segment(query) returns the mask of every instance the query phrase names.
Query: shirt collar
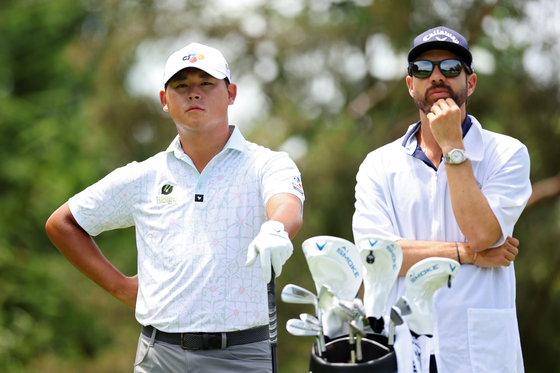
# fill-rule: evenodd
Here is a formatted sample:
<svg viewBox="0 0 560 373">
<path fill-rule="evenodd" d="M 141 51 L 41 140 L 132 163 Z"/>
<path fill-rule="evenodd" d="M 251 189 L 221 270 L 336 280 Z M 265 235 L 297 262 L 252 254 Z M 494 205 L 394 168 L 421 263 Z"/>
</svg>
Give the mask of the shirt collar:
<svg viewBox="0 0 560 373">
<path fill-rule="evenodd" d="M 402 142 L 402 146 L 405 147 L 407 154 L 412 155 L 417 151 L 423 154 L 419 144 L 418 143 L 415 135 L 421 127 L 421 121 L 416 122 L 418 123 L 413 124 L 408 128 L 407 132 L 404 137 Z M 466 136 L 471 128 L 473 123 L 473 119 L 478 123 L 474 117 L 467 115 L 462 125 L 463 138 L 466 142 Z"/>
<path fill-rule="evenodd" d="M 480 161 L 483 157 L 483 141 L 481 133 L 482 129 L 481 125 L 474 117 L 467 115 L 462 125 L 463 138 L 468 158 L 474 161 Z M 429 166 L 436 170 L 435 166 L 431 162 L 424 153 L 418 143 L 415 135 L 421 127 L 421 121 L 418 122 L 409 126 L 407 132 L 403 138 L 402 145 L 405 149 L 406 153 L 425 162 Z M 472 127 L 474 130 L 470 131 Z"/>
<path fill-rule="evenodd" d="M 467 154 L 467 157 L 472 161 L 481 161 L 484 157 L 484 151 L 485 147 L 483 135 L 482 136 L 483 129 L 481 125 L 477 119 L 472 116 L 468 116 L 471 120 L 472 125 L 470 131 L 465 135 L 463 140 Z"/>
<path fill-rule="evenodd" d="M 240 131 L 236 126 L 230 125 L 229 127 L 231 134 L 230 138 L 220 153 L 221 153 L 229 149 L 240 151 L 243 151 L 246 141 Z M 182 148 L 180 138 L 178 134 L 168 147 L 164 153 L 173 152 L 176 158 L 180 159 L 185 154 Z"/>
</svg>

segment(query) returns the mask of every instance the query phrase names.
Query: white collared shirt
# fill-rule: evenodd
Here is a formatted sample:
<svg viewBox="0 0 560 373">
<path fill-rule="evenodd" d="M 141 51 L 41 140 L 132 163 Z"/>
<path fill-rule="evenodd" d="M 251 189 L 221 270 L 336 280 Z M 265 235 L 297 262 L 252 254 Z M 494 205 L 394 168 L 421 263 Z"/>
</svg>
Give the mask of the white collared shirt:
<svg viewBox="0 0 560 373">
<path fill-rule="evenodd" d="M 370 153 L 361 165 L 357 177 L 355 212 L 353 219 L 353 228 L 355 243 L 364 234 L 376 234 L 395 241 L 403 239 L 429 241 L 466 242 L 453 214 L 446 174 L 446 164 L 442 163 L 437 171 L 414 156 L 418 141 L 410 132 L 420 128 L 411 124 L 405 136 Z M 515 276 L 513 264 L 509 267 L 485 268 L 464 264 L 456 276 L 451 289 L 443 288 L 436 292 L 434 298 L 434 344 L 439 372 L 486 371 L 522 371 L 522 362 L 515 308 Z M 513 236 L 513 229 L 531 194 L 529 155 L 525 146 L 513 138 L 484 130 L 476 119 L 470 115 L 472 125 L 463 140 L 476 179 L 501 227 L 502 236 L 492 247 L 501 245 L 507 236 Z M 386 304 L 386 314 L 404 292 L 404 277 L 399 277 Z"/>
<path fill-rule="evenodd" d="M 261 226 L 267 219 L 265 204 L 276 193 L 289 193 L 298 196 L 303 202 L 304 195 L 298 168 L 286 153 L 273 151 L 246 141 L 238 129 L 234 128 L 231 136 L 223 150 L 210 161 L 200 174 L 190 158 L 184 153 L 178 135 L 166 151 L 159 153 L 143 162 L 133 162 L 115 171 L 69 200 L 71 212 L 81 227 L 93 236 L 107 230 L 135 226 L 138 252 L 138 268 L 139 288 L 136 307 L 136 318 L 143 325 L 151 325 L 164 332 L 204 332 L 241 330 L 268 323 L 267 292 L 258 260 L 250 269 L 245 267 L 248 245 L 259 232 Z"/>
</svg>

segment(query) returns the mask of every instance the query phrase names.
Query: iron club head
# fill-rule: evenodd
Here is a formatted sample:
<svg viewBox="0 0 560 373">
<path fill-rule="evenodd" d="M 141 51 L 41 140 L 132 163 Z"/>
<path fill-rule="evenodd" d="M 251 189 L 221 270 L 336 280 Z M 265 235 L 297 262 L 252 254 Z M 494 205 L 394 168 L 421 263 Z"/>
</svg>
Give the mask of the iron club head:
<svg viewBox="0 0 560 373">
<path fill-rule="evenodd" d="M 314 330 L 310 328 L 308 324 L 299 319 L 289 319 L 286 325 L 286 330 L 291 334 L 297 336 L 308 336 L 319 337 L 319 331 Z"/>
<path fill-rule="evenodd" d="M 292 284 L 287 284 L 283 289 L 281 294 L 281 298 L 285 303 L 306 304 L 317 304 L 317 296 L 308 290 L 302 287 Z"/>
</svg>

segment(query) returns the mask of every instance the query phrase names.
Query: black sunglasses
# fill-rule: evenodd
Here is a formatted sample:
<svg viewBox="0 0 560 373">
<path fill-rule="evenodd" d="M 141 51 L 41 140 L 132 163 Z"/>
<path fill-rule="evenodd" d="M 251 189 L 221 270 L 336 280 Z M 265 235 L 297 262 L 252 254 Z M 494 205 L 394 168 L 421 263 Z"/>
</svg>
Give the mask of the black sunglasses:
<svg viewBox="0 0 560 373">
<path fill-rule="evenodd" d="M 409 62 L 408 69 L 408 74 L 417 78 L 426 78 L 430 77 L 434 69 L 434 66 L 438 66 L 442 74 L 446 77 L 456 77 L 460 75 L 463 67 L 464 66 L 469 74 L 472 74 L 472 69 L 464 62 L 460 60 L 456 59 L 445 59 L 447 60 L 437 61 L 422 60 L 411 62 Z"/>
</svg>

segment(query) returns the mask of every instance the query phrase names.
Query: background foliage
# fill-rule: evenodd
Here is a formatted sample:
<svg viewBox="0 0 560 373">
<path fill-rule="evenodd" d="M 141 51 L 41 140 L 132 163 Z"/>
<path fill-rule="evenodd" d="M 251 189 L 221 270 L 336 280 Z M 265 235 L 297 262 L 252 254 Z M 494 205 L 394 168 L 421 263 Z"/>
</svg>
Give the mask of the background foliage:
<svg viewBox="0 0 560 373">
<path fill-rule="evenodd" d="M 356 171 L 368 152 L 401 136 L 408 125 L 418 120 L 418 113 L 404 86 L 405 57 L 414 35 L 440 24 L 455 28 L 469 39 L 480 79 L 467 109 L 488 129 L 515 136 L 528 146 L 532 161 L 531 177 L 538 192 L 543 179 L 550 191 L 535 199 L 522 215 L 514 235 L 522 241 L 516 262 L 519 322 L 527 372 L 559 371 L 560 323 L 556 316 L 560 309 L 560 204 L 553 180 L 559 172 L 560 147 L 559 76 L 556 66 L 560 52 L 560 32 L 553 22 L 560 6 L 554 1 L 488 0 L 248 0 L 231 2 L 224 0 L 1 0 L 0 5 L 0 271 L 0 372 L 131 372 L 139 329 L 132 312 L 102 291 L 67 263 L 47 239 L 43 226 L 49 215 L 69 198 L 115 168 L 164 150 L 177 132 L 157 101 L 160 75 L 168 54 L 193 40 L 214 45 L 225 53 L 240 91 L 236 116 L 246 138 L 274 149 L 285 149 L 295 158 L 302 172 L 306 196 L 304 226 L 294 241 L 296 251 L 276 284 L 279 289 L 290 282 L 314 289 L 301 249 L 301 241 L 313 236 L 327 234 L 352 240 L 351 227 Z M 103 233 L 97 240 L 107 257 L 128 276 L 136 272 L 133 229 Z M 279 353 L 280 372 L 303 372 L 307 368 L 311 340 L 290 336 L 280 326 Z M 308 308 L 279 303 L 279 325 Z"/>
</svg>

